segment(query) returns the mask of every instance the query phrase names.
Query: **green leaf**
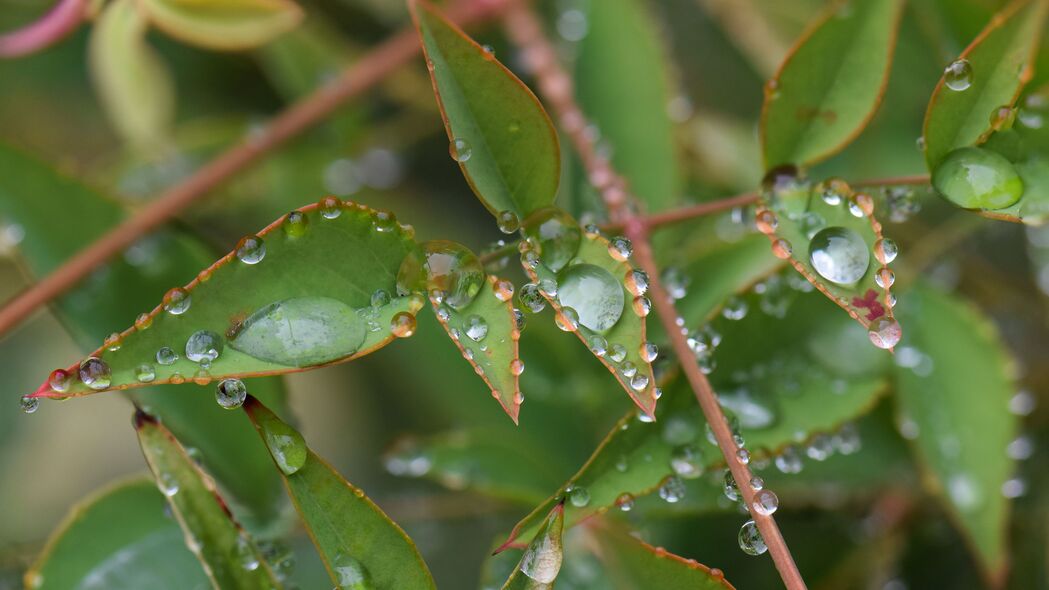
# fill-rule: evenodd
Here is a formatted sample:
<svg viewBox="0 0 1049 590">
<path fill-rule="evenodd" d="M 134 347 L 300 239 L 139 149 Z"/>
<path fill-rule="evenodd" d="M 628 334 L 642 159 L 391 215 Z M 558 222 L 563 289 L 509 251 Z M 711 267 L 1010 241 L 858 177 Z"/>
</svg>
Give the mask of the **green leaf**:
<svg viewBox="0 0 1049 590">
<path fill-rule="evenodd" d="M 555 198 L 560 174 L 560 152 L 557 135 L 550 119 L 534 94 L 490 53 L 471 39 L 425 0 L 413 0 L 410 4 L 431 74 L 434 89 L 452 146 L 451 150 L 471 187 L 485 206 L 495 215 L 508 210 L 522 219 L 534 210 L 550 205 Z"/>
<path fill-rule="evenodd" d="M 111 381 L 90 386 L 77 377 L 77 364 L 67 370 L 73 377 L 66 391 L 56 391 L 46 382 L 34 395 L 46 397 L 67 397 L 154 384 L 193 381 L 203 385 L 214 379 L 286 373 L 353 359 L 369 353 L 393 341 L 392 320 L 400 313 L 414 314 L 423 303 L 415 297 L 393 297 L 399 264 L 414 244 L 410 228 L 397 224 L 392 215 L 330 198 L 303 208 L 266 227 L 259 235 L 246 237 L 236 249 L 205 270 L 184 288 L 170 290 L 164 301 L 118 337 L 119 349 L 110 344 L 97 349 L 86 363 L 111 371 Z M 140 380 L 144 364 L 147 378 L 152 371 L 152 379 Z M 89 365 L 80 364 L 81 375 Z"/>
<path fill-rule="evenodd" d="M 959 57 L 967 63 L 972 72 L 968 77 L 968 86 L 963 90 L 953 90 L 945 84 L 950 67 L 936 86 L 927 108 L 923 130 L 926 162 L 930 171 L 934 172 L 947 155 L 955 149 L 976 144 L 991 128 L 992 115 L 999 107 L 1012 105 L 1031 76 L 1034 57 L 1049 3 L 1044 0 L 1015 0 L 992 19 L 990 23 Z"/>
<path fill-rule="evenodd" d="M 249 537 L 233 519 L 225 502 L 218 494 L 211 479 L 199 469 L 171 433 L 154 418 L 137 410 L 134 421 L 141 448 L 160 489 L 167 498 L 175 518 L 183 530 L 187 545 L 196 555 L 216 588 L 245 589 L 257 588 L 267 590 L 281 587 L 267 563 L 263 559 Z"/>
<path fill-rule="evenodd" d="M 558 324 L 568 331 L 574 332 L 614 376 L 638 407 L 651 416 L 656 406 L 656 386 L 650 359 L 643 358 L 643 349 L 647 346 L 645 317 L 650 306 L 643 293 L 647 288 L 647 280 L 641 285 L 633 281 L 634 269 L 625 262 L 632 250 L 629 241 L 620 237 L 609 240 L 595 233 L 586 232 L 570 263 L 554 272 L 548 264 L 550 257 L 542 258 L 534 250 L 533 239 L 524 242 L 530 249 L 523 252 L 522 263 L 527 274 L 539 287 L 539 291 L 556 311 Z M 573 308 L 577 318 L 566 316 L 564 308 Z M 612 321 L 618 311 L 618 318 L 611 327 L 603 328 Z M 569 305 L 576 300 L 586 305 Z M 627 288 L 628 282 L 635 286 Z"/>
<path fill-rule="evenodd" d="M 534 538 L 524 552 L 516 568 L 503 586 L 503 590 L 545 590 L 552 589 L 561 567 L 563 558 L 562 536 L 564 525 L 564 512 L 562 503 L 558 503 L 551 509 L 538 529 Z"/>
<path fill-rule="evenodd" d="M 152 480 L 137 478 L 105 488 L 75 506 L 51 536 L 41 554 L 25 575 L 26 587 L 42 590 L 105 588 L 111 590 L 136 590 L 144 588 L 159 590 L 200 590 L 210 587 L 210 582 L 191 552 L 186 549 L 182 532 L 178 525 L 164 514 L 165 500 Z"/>
<path fill-rule="evenodd" d="M 766 89 L 761 128 L 764 157 L 767 169 L 784 164 L 808 164 L 822 160 L 842 149 L 860 133 L 873 116 L 887 84 L 903 4 L 902 0 L 862 0 L 849 2 L 838 2 L 801 38 Z"/>
<path fill-rule="evenodd" d="M 818 434 L 832 432 L 845 423 L 869 412 L 885 390 L 885 355 L 871 346 L 860 328 L 835 312 L 832 306 L 817 295 L 805 295 L 783 319 L 755 311 L 738 321 L 722 319 L 715 326 L 723 335 L 714 355 L 719 362 L 710 379 L 724 407 L 738 417 L 751 457 L 759 458 L 779 453 L 782 448 Z M 531 533 L 540 518 L 566 495 L 565 489 L 585 490 L 568 493 L 564 516 L 570 525 L 654 491 L 675 473 L 693 477 L 723 464 L 721 454 L 704 440 L 705 421 L 686 382 L 680 378 L 663 396 L 654 423 L 633 412 L 626 414 L 613 428 L 584 466 L 554 495 L 516 525 L 507 544 Z M 753 310 L 760 306 L 753 298 L 748 303 Z M 672 460 L 680 465 L 672 470 Z"/>
<path fill-rule="evenodd" d="M 237 50 L 253 48 L 264 44 L 293 28 L 301 21 L 303 14 L 301 8 L 291 0 L 138 0 L 140 7 L 148 16 L 152 23 L 169 35 L 187 43 L 215 50 Z"/>
<path fill-rule="evenodd" d="M 896 257 L 896 245 L 890 240 L 883 240 L 882 226 L 875 216 L 873 198 L 867 193 L 855 192 L 841 179 L 831 178 L 814 186 L 796 176 L 793 169 L 776 169 L 769 174 L 774 179 L 766 179 L 766 190 L 756 216 L 757 228 L 767 235 L 772 244 L 772 253 L 781 258 L 787 258 L 795 269 L 819 290 L 870 331 L 871 341 L 881 348 L 891 349 L 900 338 L 901 329 L 892 312 L 896 297 L 890 292 L 895 277 L 888 265 Z"/>
<path fill-rule="evenodd" d="M 781 261 L 771 254 L 766 240 L 761 237 L 752 235 L 732 243 L 720 243 L 703 251 L 681 267 L 681 274 L 689 279 L 690 284 L 684 297 L 676 303 L 677 310 L 688 325 L 696 325 L 708 320 L 723 305 L 726 298 L 745 289 L 773 272 L 782 265 Z"/>
<path fill-rule="evenodd" d="M 256 400 L 250 397 L 244 407 L 283 473 L 288 492 L 308 529 L 333 582 L 340 588 L 374 587 L 409 590 L 434 588 L 434 582 L 415 546 L 403 531 L 380 510 L 363 492 L 346 481 L 329 465 L 307 448 L 301 436 Z"/>
<path fill-rule="evenodd" d="M 601 0 L 587 3 L 585 35 L 579 43 L 574 75 L 577 99 L 586 116 L 600 129 L 601 141 L 611 147 L 612 166 L 629 181 L 630 189 L 652 212 L 666 209 L 680 201 L 681 181 L 673 127 L 667 113 L 671 86 L 667 64 L 671 63 L 658 27 L 643 3 L 636 0 Z"/>
<path fill-rule="evenodd" d="M 642 590 L 650 588 L 687 588 L 697 590 L 720 590 L 734 588 L 726 580 L 720 570 L 714 570 L 691 559 L 686 559 L 660 548 L 654 547 L 631 535 L 622 527 L 605 525 L 593 537 L 599 548 L 598 554 L 607 572 L 607 577 L 615 590 Z"/>
<path fill-rule="evenodd" d="M 519 382 L 524 366 L 519 354 L 518 345 L 520 334 L 512 301 L 513 284 L 490 275 L 471 303 L 459 311 L 430 297 L 438 320 L 448 333 L 452 340 L 491 390 L 493 395 L 516 425 L 523 398 Z"/>
<path fill-rule="evenodd" d="M 61 174 L 34 158 L 0 144 L 0 174 L 5 179 L 0 188 L 0 218 L 21 227 L 26 235 L 17 247 L 25 269 L 34 277 L 43 277 L 81 249 L 111 229 L 126 215 L 121 205 Z M 214 259 L 203 245 L 188 235 L 162 229 L 138 241 L 124 255 L 100 267 L 93 276 L 53 303 L 54 311 L 84 352 L 92 350 L 116 327 L 132 323 L 137 312 L 153 305 L 170 286 L 185 281 Z M 163 421 L 185 444 L 200 451 L 201 461 L 245 510 L 237 515 L 250 524 L 268 522 L 277 516 L 283 499 L 280 481 L 272 471 L 266 452 L 260 452 L 250 423 L 217 406 L 211 389 L 204 391 L 194 385 L 185 385 L 162 392 L 154 388 L 136 389 L 129 397 Z M 284 389 L 277 378 L 252 384 L 253 393 L 284 413 Z M 73 220 L 59 232 L 54 231 L 56 209 Z"/>
<path fill-rule="evenodd" d="M 174 117 L 175 105 L 174 83 L 166 64 L 145 41 L 148 23 L 134 0 L 116 0 L 106 6 L 92 30 L 89 46 L 89 62 L 93 81 L 107 115 L 121 136 L 136 147 L 145 150 L 156 150 L 167 140 Z"/>
<path fill-rule="evenodd" d="M 1000 492 L 1002 485 L 1012 474 L 1014 464 L 1008 457 L 1006 448 L 1017 434 L 1018 419 L 1008 411 L 1008 402 L 1015 390 L 1011 377 L 1011 361 L 991 322 L 968 303 L 924 285 L 920 285 L 909 292 L 900 313 L 913 327 L 900 352 L 925 362 L 909 362 L 895 370 L 900 421 L 911 426 L 916 436 L 912 442 L 928 484 L 944 502 L 948 512 L 959 525 L 984 572 L 993 580 L 1002 580 L 1008 559 L 1006 530 L 1010 503 Z"/>
</svg>

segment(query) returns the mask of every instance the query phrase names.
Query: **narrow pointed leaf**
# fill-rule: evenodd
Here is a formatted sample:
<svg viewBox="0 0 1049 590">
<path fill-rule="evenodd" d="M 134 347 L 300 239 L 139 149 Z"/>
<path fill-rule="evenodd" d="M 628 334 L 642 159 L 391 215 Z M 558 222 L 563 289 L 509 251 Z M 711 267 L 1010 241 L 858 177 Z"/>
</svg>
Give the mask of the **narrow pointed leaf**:
<svg viewBox="0 0 1049 590">
<path fill-rule="evenodd" d="M 218 494 L 211 479 L 199 469 L 171 433 L 151 417 L 140 411 L 135 414 L 134 422 L 141 448 L 158 486 L 167 498 L 175 518 L 183 530 L 187 546 L 195 553 L 215 588 L 228 589 L 255 589 L 270 590 L 281 586 L 249 537 L 233 519 L 225 502 Z"/>
<path fill-rule="evenodd" d="M 734 588 L 724 577 L 720 570 L 716 571 L 691 559 L 686 559 L 660 548 L 654 547 L 633 536 L 621 527 L 608 525 L 600 528 L 598 533 L 593 536 L 597 544 L 597 553 L 603 565 L 607 570 L 607 578 L 611 581 L 613 590 L 642 590 L 650 588 L 686 588 L 698 590 L 721 590 Z"/>
<path fill-rule="evenodd" d="M 89 47 L 89 58 L 92 78 L 107 114 L 121 136 L 137 147 L 146 149 L 155 148 L 166 140 L 174 116 L 175 100 L 174 84 L 167 66 L 145 40 L 148 23 L 134 0 L 118 0 L 105 6 L 92 31 Z"/>
<path fill-rule="evenodd" d="M 519 378 L 524 366 L 519 354 L 518 343 L 520 336 L 512 300 L 513 288 L 511 283 L 489 276 L 479 292 L 468 306 L 459 310 L 431 299 L 437 318 L 466 359 L 490 388 L 493 395 L 513 421 L 517 423 L 522 399 Z"/>
<path fill-rule="evenodd" d="M 710 378 L 726 412 L 736 415 L 752 458 L 769 457 L 792 443 L 837 430 L 841 425 L 869 413 L 885 390 L 886 357 L 869 344 L 860 328 L 835 312 L 834 308 L 817 295 L 805 295 L 782 320 L 756 311 L 739 321 L 721 320 L 714 326 L 723 336 L 715 354 L 718 364 Z M 630 505 L 635 498 L 653 492 L 675 474 L 687 480 L 724 464 L 720 452 L 704 438 L 705 421 L 686 382 L 680 380 L 667 388 L 653 422 L 641 419 L 636 411 L 627 414 L 615 425 L 583 467 L 558 492 L 516 525 L 505 546 L 527 537 L 550 508 L 567 495 L 565 519 L 569 526 L 618 506 Z M 748 302 L 753 310 L 761 306 L 755 298 Z"/>
<path fill-rule="evenodd" d="M 510 211 L 522 219 L 534 210 L 553 204 L 560 176 L 560 159 L 557 135 L 550 119 L 534 94 L 491 54 L 466 35 L 425 0 L 413 0 L 410 4 L 433 81 L 433 85 L 452 146 L 451 150 L 471 187 L 485 206 L 494 214 Z"/>
<path fill-rule="evenodd" d="M 111 590 L 138 590 L 144 588 L 159 590 L 203 590 L 211 585 L 193 554 L 186 549 L 182 532 L 177 523 L 164 514 L 165 499 L 151 479 L 136 478 L 104 489 L 75 506 L 62 523 L 52 534 L 41 554 L 24 576 L 26 587 L 42 590 L 105 588 Z"/>
<path fill-rule="evenodd" d="M 584 113 L 601 130 L 601 141 L 611 146 L 611 163 L 629 182 L 631 191 L 652 211 L 666 210 L 681 198 L 681 181 L 673 128 L 666 110 L 671 98 L 671 85 L 667 64 L 671 63 L 658 27 L 644 2 L 636 0 L 602 0 L 588 3 L 585 12 L 586 33 L 578 45 L 578 56 L 574 71 L 577 100 Z"/>
<path fill-rule="evenodd" d="M 44 276 L 117 224 L 127 215 L 118 203 L 59 173 L 35 158 L 0 144 L 0 218 L 23 229 L 25 234 L 16 251 L 31 278 Z M 105 264 L 89 279 L 53 303 L 53 310 L 84 353 L 95 349 L 115 328 L 132 324 L 137 313 L 153 306 L 170 286 L 186 281 L 215 259 L 207 248 L 187 234 L 162 229 L 138 241 L 124 255 Z M 244 510 L 237 515 L 247 523 L 267 523 L 277 516 L 284 499 L 279 478 L 273 473 L 267 454 L 259 451 L 251 425 L 215 404 L 213 390 L 187 384 L 162 391 L 152 388 L 135 389 L 129 397 L 163 422 L 183 443 L 200 451 L 200 460 Z M 285 409 L 283 384 L 276 378 L 252 383 L 253 393 L 282 413 Z M 78 222 L 66 224 L 61 231 L 54 231 L 55 210 Z"/>
<path fill-rule="evenodd" d="M 900 337 L 901 327 L 894 317 L 893 306 L 896 299 L 890 290 L 895 278 L 889 265 L 896 256 L 896 245 L 890 240 L 883 240 L 882 225 L 875 216 L 874 201 L 868 194 L 854 191 L 839 179 L 828 179 L 814 187 L 805 181 L 797 181 L 791 176 L 766 194 L 757 213 L 757 228 L 767 235 L 777 256 L 789 259 L 791 265 L 819 290 L 870 331 L 872 343 L 891 350 Z"/>
<path fill-rule="evenodd" d="M 167 294 L 164 302 L 119 335 L 119 349 L 104 345 L 92 354 L 102 362 L 86 361 L 96 369 L 103 366 L 112 373 L 108 384 L 97 382 L 93 388 L 76 375 L 91 377 L 81 364 L 67 369 L 74 377 L 66 391 L 56 391 L 46 382 L 35 395 L 47 397 L 79 396 L 102 391 L 192 380 L 201 383 L 232 376 L 245 377 L 286 373 L 353 359 L 372 352 L 393 340 L 392 319 L 399 313 L 415 314 L 422 302 L 409 297 L 395 297 L 396 275 L 402 260 L 413 244 L 410 228 L 396 224 L 388 214 L 327 198 L 323 203 L 302 208 L 295 215 L 295 224 L 286 215 L 208 268 L 184 288 Z M 140 379 L 144 364 L 152 374 L 152 380 Z M 209 367 L 200 364 L 212 357 Z"/>
<path fill-rule="evenodd" d="M 1044 0 L 1014 0 L 994 17 L 990 23 L 959 57 L 967 65 L 968 73 L 952 73 L 954 68 L 948 68 L 933 92 L 926 113 L 923 131 L 926 161 L 930 171 L 934 173 L 946 156 L 956 149 L 976 144 L 992 128 L 992 116 L 999 107 L 1012 105 L 1032 75 L 1034 58 L 1049 3 Z M 948 76 L 959 79 L 951 84 L 964 90 L 953 90 L 947 83 Z"/>
<path fill-rule="evenodd" d="M 650 360 L 642 356 L 646 341 L 646 320 L 649 304 L 643 293 L 647 288 L 647 282 L 642 285 L 633 280 L 634 269 L 625 261 L 624 254 L 617 254 L 622 260 L 612 257 L 612 242 L 600 235 L 588 234 L 584 236 L 572 261 L 555 273 L 533 250 L 525 251 L 522 260 L 525 271 L 539 287 L 539 291 L 556 311 L 560 325 L 570 328 L 595 355 L 615 377 L 638 407 L 647 414 L 653 414 L 656 406 L 656 387 Z M 622 238 L 613 238 L 614 242 L 629 249 L 629 243 Z M 576 317 L 564 313 L 565 307 L 573 309 Z M 585 302 L 576 309 L 569 304 L 576 301 Z M 553 293 L 545 284 L 554 287 Z M 635 286 L 628 290 L 628 282 Z"/>
<path fill-rule="evenodd" d="M 558 504 L 550 510 L 520 560 L 517 567 L 503 586 L 503 590 L 545 590 L 552 589 L 563 562 L 562 536 L 564 524 L 564 512 L 562 504 Z"/>
<path fill-rule="evenodd" d="M 761 128 L 763 151 L 767 169 L 784 164 L 809 164 L 826 158 L 843 148 L 865 128 L 878 106 L 887 83 L 903 4 L 903 0 L 859 0 L 849 2 L 837 1 L 802 38 L 795 46 L 766 91 Z"/>
<path fill-rule="evenodd" d="M 152 22 L 166 33 L 185 42 L 210 49 L 225 50 L 249 49 L 263 44 L 296 26 L 303 17 L 301 8 L 291 0 L 137 0 Z"/>
<path fill-rule="evenodd" d="M 895 368 L 900 422 L 910 424 L 917 435 L 912 442 L 927 483 L 942 500 L 973 551 L 983 571 L 992 580 L 1001 581 L 1007 562 L 1007 529 L 1009 517 L 1009 502 L 1001 493 L 1003 483 L 1013 474 L 1014 462 L 1008 458 L 1007 447 L 1018 432 L 1018 419 L 1008 411 L 1009 399 L 1016 390 L 1011 378 L 1011 361 L 991 322 L 968 303 L 920 284 L 901 305 L 901 313 L 914 327 L 903 343 L 909 358 L 919 358 L 923 361 Z"/>
<path fill-rule="evenodd" d="M 382 512 L 362 491 L 346 481 L 329 465 L 307 448 L 302 436 L 253 398 L 249 398 L 244 407 L 284 476 L 287 489 L 321 556 L 332 580 L 340 588 L 395 588 L 401 590 L 431 589 L 435 587 L 432 577 L 413 543 L 401 529 Z"/>
</svg>

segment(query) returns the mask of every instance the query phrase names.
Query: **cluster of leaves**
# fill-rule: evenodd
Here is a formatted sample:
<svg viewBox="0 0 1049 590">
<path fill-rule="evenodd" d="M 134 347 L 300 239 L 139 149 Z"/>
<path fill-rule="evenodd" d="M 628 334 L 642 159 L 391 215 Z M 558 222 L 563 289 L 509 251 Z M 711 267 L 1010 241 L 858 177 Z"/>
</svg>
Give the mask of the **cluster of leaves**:
<svg viewBox="0 0 1049 590">
<path fill-rule="evenodd" d="M 1019 425 L 1007 407 L 1014 388 L 1006 354 L 990 322 L 969 303 L 913 278 L 892 292 L 894 248 L 876 215 L 895 211 L 894 194 L 831 179 L 813 185 L 806 170 L 845 147 L 869 124 L 885 91 L 903 10 L 903 0 L 858 0 L 833 5 L 803 36 L 766 89 L 760 131 L 766 175 L 753 221 L 766 238 L 748 231 L 722 242 L 715 227 L 696 223 L 701 245 L 657 253 L 679 267 L 665 277 L 697 357 L 669 360 L 655 351 L 665 335 L 648 322 L 647 275 L 631 266 L 629 241 L 600 233 L 605 209 L 583 185 L 587 176 L 571 154 L 561 154 L 557 130 L 537 98 L 513 73 L 431 6 L 422 0 L 410 4 L 452 151 L 469 185 L 506 234 L 520 230 L 519 248 L 504 244 L 481 257 L 455 242 L 416 240 L 414 229 L 389 212 L 329 197 L 279 218 L 208 267 L 209 250 L 191 235 L 171 228 L 150 238 L 163 255 L 146 270 L 124 259 L 58 302 L 56 310 L 91 354 L 52 375 L 22 404 L 124 389 L 137 405 L 134 425 L 160 494 L 139 479 L 117 485 L 81 506 L 56 534 L 25 578 L 33 588 L 61 588 L 92 576 L 108 576 L 106 587 L 279 587 L 287 582 L 280 555 L 260 540 L 279 518 L 282 480 L 332 582 L 341 588 L 430 588 L 435 582 L 412 541 L 380 508 L 309 449 L 290 423 L 280 380 L 239 380 L 290 373 L 356 359 L 424 329 L 421 308 L 428 298 L 438 322 L 515 424 L 527 391 L 539 418 L 553 420 L 565 430 L 559 444 L 513 433 L 505 422 L 401 442 L 386 459 L 391 472 L 534 507 L 496 546 L 501 551 L 485 568 L 484 583 L 509 588 L 582 587 L 730 587 L 722 573 L 643 542 L 626 531 L 651 523 L 733 511 L 738 498 L 687 385 L 674 368 L 677 362 L 701 363 L 755 465 L 777 465 L 764 481 L 784 505 L 808 506 L 816 489 L 865 500 L 920 477 L 955 522 L 986 579 L 999 582 L 1005 574 L 1009 501 L 1000 491 L 1014 473 L 1009 451 Z M 1018 115 L 1013 106 L 1030 77 L 1047 2 L 1018 0 L 1005 9 L 945 73 L 927 108 L 924 147 L 935 187 L 951 201 L 993 217 L 1037 221 L 1041 209 L 1040 94 L 1031 94 Z M 622 79 L 664 78 L 662 54 L 653 29 L 642 28 L 638 52 L 624 58 L 621 41 L 649 16 L 634 0 L 603 0 L 590 5 L 576 63 L 579 103 L 615 150 L 611 160 L 649 211 L 670 209 L 681 186 L 669 123 L 639 129 L 629 112 L 639 108 L 664 113 L 665 79 L 619 91 Z M 0 149 L 0 214 L 28 229 L 20 250 L 33 276 L 42 276 L 125 216 L 124 209 L 13 149 Z M 186 41 L 224 49 L 258 45 L 296 22 L 299 11 L 291 5 L 243 1 L 203 16 L 177 2 L 114 2 L 104 7 L 91 45 L 95 72 L 125 71 L 104 57 L 138 53 L 147 21 Z M 564 414 L 578 411 L 561 398 L 569 388 L 608 390 L 614 382 L 578 367 L 580 350 L 588 350 L 634 403 L 593 450 L 585 447 L 593 433 Z M 110 109 L 146 117 L 120 123 L 132 144 L 163 134 L 160 114 L 120 106 L 132 97 L 111 74 L 96 73 Z M 250 420 L 234 424 L 214 403 L 191 393 L 142 394 L 156 384 L 191 389 L 218 381 L 220 404 L 243 408 Z M 573 349 L 535 321 L 526 334 L 524 309 L 538 314 L 549 303 L 561 331 L 574 332 L 586 346 Z M 44 191 L 59 196 L 75 227 L 56 237 L 48 204 L 27 197 Z M 516 251 L 521 257 L 525 286 L 495 276 Z M 822 231 L 847 231 L 846 244 L 816 248 Z M 134 300 L 105 297 L 134 281 L 146 281 Z M 136 525 L 99 532 L 118 510 Z M 593 414 L 605 420 L 619 409 L 600 396 Z M 434 359 L 412 358 L 420 372 L 448 370 Z M 132 326 L 98 341 L 126 321 L 129 307 L 143 310 Z M 997 153 L 1020 180 L 1011 180 L 984 152 Z M 1016 199 L 1000 208 L 986 199 L 1017 189 Z M 891 391 L 896 417 L 887 418 L 882 400 Z M 159 65 L 143 62 L 133 67 L 156 77 Z M 890 423 L 910 442 L 911 462 Z M 802 455 L 825 462 L 800 470 Z M 991 166 L 988 178 L 964 171 Z M 165 497 L 175 520 L 161 517 Z M 983 161 L 957 163 L 974 153 Z"/>
</svg>

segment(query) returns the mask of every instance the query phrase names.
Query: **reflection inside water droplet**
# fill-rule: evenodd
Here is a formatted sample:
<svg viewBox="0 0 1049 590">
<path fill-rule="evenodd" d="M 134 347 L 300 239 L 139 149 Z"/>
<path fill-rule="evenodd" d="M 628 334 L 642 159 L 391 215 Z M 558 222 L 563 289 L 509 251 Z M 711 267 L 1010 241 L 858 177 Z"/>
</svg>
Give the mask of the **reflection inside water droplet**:
<svg viewBox="0 0 1049 590">
<path fill-rule="evenodd" d="M 325 297 L 302 297 L 281 301 L 261 308 L 247 318 L 230 342 L 232 348 L 261 360 L 294 367 L 304 367 L 328 362 L 354 354 L 364 342 L 366 336 L 367 320 L 357 313 L 356 309 L 341 301 Z"/>
<path fill-rule="evenodd" d="M 578 264 L 567 267 L 559 276 L 559 287 L 557 297 L 562 306 L 574 309 L 578 315 L 579 323 L 593 331 L 605 331 L 614 326 L 622 315 L 625 299 L 623 287 L 612 274 L 600 267 L 589 264 Z"/>
</svg>

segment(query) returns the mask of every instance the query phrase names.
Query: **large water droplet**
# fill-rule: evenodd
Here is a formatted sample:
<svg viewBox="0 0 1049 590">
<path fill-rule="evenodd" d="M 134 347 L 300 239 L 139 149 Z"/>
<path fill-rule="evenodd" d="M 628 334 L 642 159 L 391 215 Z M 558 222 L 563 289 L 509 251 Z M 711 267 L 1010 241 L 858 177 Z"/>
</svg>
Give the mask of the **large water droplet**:
<svg viewBox="0 0 1049 590">
<path fill-rule="evenodd" d="M 339 300 L 325 297 L 304 297 L 285 300 L 263 307 L 248 317 L 230 342 L 232 348 L 258 359 L 287 366 L 300 367 L 315 365 L 345 357 L 357 352 L 366 337 L 366 322 L 355 309 Z"/>
<path fill-rule="evenodd" d="M 567 494 L 569 501 L 574 507 L 581 508 L 587 506 L 590 502 L 591 496 L 588 490 L 583 487 L 572 487 Z"/>
<path fill-rule="evenodd" d="M 391 320 L 390 331 L 393 335 L 399 338 L 407 338 L 414 334 L 416 327 L 416 320 L 415 316 L 407 312 L 399 312 L 393 316 Z"/>
<path fill-rule="evenodd" d="M 232 378 L 221 381 L 216 388 L 216 400 L 219 405 L 226 409 L 236 409 L 241 407 L 246 399 L 248 391 L 244 383 L 239 379 Z"/>
<path fill-rule="evenodd" d="M 976 147 L 964 147 L 953 151 L 937 166 L 933 173 L 932 182 L 937 191 L 952 202 L 961 207 L 969 209 L 1001 209 L 1015 204 L 1024 193 L 1024 184 L 1012 163 L 1003 156 L 990 150 Z"/>
<path fill-rule="evenodd" d="M 599 332 L 607 330 L 614 326 L 622 315 L 625 299 L 623 288 L 612 274 L 600 267 L 589 264 L 578 264 L 567 267 L 559 276 L 560 285 L 557 297 L 562 306 L 574 309 L 577 313 L 581 324 L 587 328 Z"/>
<path fill-rule="evenodd" d="M 157 361 L 160 365 L 168 366 L 174 364 L 179 359 L 179 355 L 171 348 L 166 346 L 159 348 L 155 356 Z"/>
<path fill-rule="evenodd" d="M 308 455 L 308 450 L 305 442 L 301 434 L 280 420 L 272 420 L 266 422 L 263 432 L 264 439 L 273 459 L 284 474 L 291 475 L 300 470 L 306 462 Z"/>
<path fill-rule="evenodd" d="M 72 381 L 72 376 L 65 370 L 61 369 L 57 369 L 50 374 L 48 382 L 49 386 L 53 391 L 61 393 L 67 391 Z"/>
<path fill-rule="evenodd" d="M 810 241 L 810 261 L 819 275 L 830 282 L 841 285 L 852 285 L 861 279 L 866 273 L 870 263 L 870 252 L 862 237 L 856 232 L 847 228 L 835 226 L 826 228 L 818 232 Z"/>
<path fill-rule="evenodd" d="M 173 288 L 166 293 L 163 300 L 163 306 L 166 311 L 173 315 L 180 315 L 184 313 L 190 308 L 191 302 L 191 298 L 188 292 L 182 288 Z"/>
<path fill-rule="evenodd" d="M 879 348 L 886 349 L 894 347 L 900 340 L 902 336 L 902 330 L 899 323 L 894 319 L 890 317 L 882 317 L 870 323 L 869 328 L 869 336 L 872 343 Z"/>
<path fill-rule="evenodd" d="M 515 212 L 508 210 L 497 213 L 497 225 L 501 232 L 505 234 L 511 234 L 517 231 L 520 227 L 520 222 L 519 218 Z"/>
<path fill-rule="evenodd" d="M 20 397 L 20 406 L 22 411 L 27 414 L 31 414 L 36 412 L 39 406 L 39 398 L 26 396 Z"/>
<path fill-rule="evenodd" d="M 467 140 L 460 138 L 454 138 L 449 144 L 449 154 L 457 163 L 464 163 L 470 160 L 473 148 Z"/>
<path fill-rule="evenodd" d="M 89 387 L 94 390 L 104 390 L 110 386 L 112 373 L 108 364 L 104 361 L 96 357 L 90 357 L 82 361 L 79 367 L 78 374 L 80 381 Z"/>
<path fill-rule="evenodd" d="M 538 313 L 544 310 L 546 305 L 546 300 L 541 293 L 537 284 L 530 283 L 523 286 L 520 291 L 518 297 L 524 307 L 533 313 Z"/>
<path fill-rule="evenodd" d="M 399 295 L 408 295 L 413 292 L 423 291 L 439 293 L 444 303 L 455 309 L 461 309 L 469 305 L 480 291 L 484 283 L 485 275 L 482 265 L 476 255 L 464 246 L 455 242 L 443 240 L 428 241 L 407 255 L 400 266 L 397 279 L 397 287 Z"/>
<path fill-rule="evenodd" d="M 363 564 L 359 561 L 343 553 L 338 553 L 332 561 L 331 565 L 338 584 L 338 590 L 372 590 L 374 586 L 369 573 Z"/>
<path fill-rule="evenodd" d="M 562 565 L 563 555 L 560 539 L 550 534 L 544 534 L 532 542 L 522 557 L 519 568 L 527 577 L 541 584 L 552 584 L 556 579 Z"/>
<path fill-rule="evenodd" d="M 775 513 L 778 508 L 778 497 L 772 490 L 762 489 L 755 494 L 752 506 L 752 510 L 758 514 L 767 516 Z"/>
<path fill-rule="evenodd" d="M 964 59 L 960 59 L 951 63 L 945 68 L 943 77 L 945 85 L 952 90 L 957 91 L 962 91 L 966 90 L 971 86 L 973 75 L 973 71 L 969 62 Z"/>
<path fill-rule="evenodd" d="M 238 242 L 235 252 L 238 259 L 245 264 L 253 265 L 260 262 L 264 259 L 266 252 L 265 242 L 258 236 L 253 235 L 244 237 Z"/>
<path fill-rule="evenodd" d="M 767 547 L 759 530 L 753 520 L 748 520 L 741 528 L 738 535 L 738 540 L 740 548 L 747 554 L 755 556 L 763 554 L 767 551 Z"/>
<path fill-rule="evenodd" d="M 205 330 L 201 330 L 196 332 L 189 337 L 185 346 L 185 353 L 188 360 L 201 364 L 209 364 L 220 356 L 223 349 L 223 338 L 213 332 Z"/>
<path fill-rule="evenodd" d="M 560 270 L 577 254 L 582 238 L 582 233 L 576 221 L 566 212 L 555 207 L 547 207 L 532 213 L 525 221 L 523 226 L 525 235 L 537 245 L 540 259 L 547 267 L 556 272 Z"/>
</svg>

